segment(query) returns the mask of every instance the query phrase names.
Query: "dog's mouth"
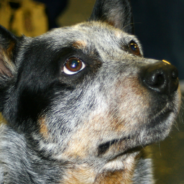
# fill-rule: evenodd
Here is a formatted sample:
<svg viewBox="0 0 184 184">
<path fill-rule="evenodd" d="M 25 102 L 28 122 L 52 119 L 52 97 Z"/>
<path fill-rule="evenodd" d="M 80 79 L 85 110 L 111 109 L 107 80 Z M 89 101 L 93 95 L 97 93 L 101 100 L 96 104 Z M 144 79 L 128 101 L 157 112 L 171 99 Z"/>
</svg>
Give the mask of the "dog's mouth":
<svg viewBox="0 0 184 184">
<path fill-rule="evenodd" d="M 110 159 L 116 158 L 118 156 L 124 154 L 128 152 L 132 152 L 132 150 L 138 150 L 156 141 L 159 141 L 159 136 L 161 140 L 162 138 L 162 134 L 165 134 L 165 131 L 169 129 L 172 123 L 170 121 L 168 124 L 168 119 L 171 113 L 173 113 L 173 110 L 172 110 L 166 106 L 153 117 L 151 117 L 149 121 L 140 127 L 134 132 L 132 133 L 128 136 L 118 139 L 114 139 L 101 144 L 98 147 L 98 156 L 101 157 L 107 156 Z M 164 127 L 162 131 L 160 127 Z M 159 132 L 157 131 L 159 128 Z M 142 134 L 144 131 L 144 135 Z"/>
<path fill-rule="evenodd" d="M 168 106 L 170 105 L 166 104 L 166 106 L 160 111 L 153 116 L 151 117 L 150 118 L 149 122 L 145 125 L 150 126 L 148 127 L 152 128 L 162 123 L 166 122 L 169 116 L 173 111 L 173 108 L 169 108 Z"/>
<path fill-rule="evenodd" d="M 109 141 L 100 145 L 99 144 L 98 151 L 98 157 L 106 157 L 109 161 L 112 160 L 116 159 L 116 158 L 128 153 L 134 152 L 142 149 L 144 147 L 139 145 L 138 144 L 130 147 L 132 140 L 136 139 L 132 137 L 127 137 L 125 138 L 119 139 L 115 139 L 111 141 Z"/>
<path fill-rule="evenodd" d="M 127 139 L 130 139 L 128 138 L 124 138 L 122 139 L 115 139 L 111 141 L 109 141 L 105 143 L 99 145 L 98 150 L 98 156 L 105 154 L 110 148 L 112 146 L 120 144 Z"/>
</svg>

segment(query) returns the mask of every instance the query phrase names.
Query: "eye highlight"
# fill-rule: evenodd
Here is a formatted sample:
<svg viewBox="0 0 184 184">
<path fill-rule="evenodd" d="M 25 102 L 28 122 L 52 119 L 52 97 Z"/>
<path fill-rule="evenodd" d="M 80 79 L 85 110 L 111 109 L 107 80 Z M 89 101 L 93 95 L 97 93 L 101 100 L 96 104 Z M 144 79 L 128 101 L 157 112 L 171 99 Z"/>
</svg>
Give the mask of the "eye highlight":
<svg viewBox="0 0 184 184">
<path fill-rule="evenodd" d="M 139 56 L 141 56 L 141 54 L 138 46 L 136 42 L 132 40 L 132 41 L 129 42 L 129 49 L 132 54 Z"/>
<path fill-rule="evenodd" d="M 78 58 L 74 57 L 70 57 L 72 58 L 67 59 L 63 68 L 63 72 L 66 74 L 71 75 L 73 75 L 77 73 L 85 68 L 85 65 L 83 61 Z"/>
</svg>

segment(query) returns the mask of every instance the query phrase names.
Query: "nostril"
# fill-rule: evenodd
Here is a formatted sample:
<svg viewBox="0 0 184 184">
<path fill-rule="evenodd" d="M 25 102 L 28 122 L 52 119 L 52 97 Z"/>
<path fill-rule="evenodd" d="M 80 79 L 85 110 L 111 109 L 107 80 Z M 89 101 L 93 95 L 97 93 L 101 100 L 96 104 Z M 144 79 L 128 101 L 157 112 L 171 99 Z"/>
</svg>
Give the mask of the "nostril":
<svg viewBox="0 0 184 184">
<path fill-rule="evenodd" d="M 165 80 L 163 74 L 159 73 L 156 73 L 151 76 L 151 81 L 146 81 L 148 82 L 150 86 L 155 87 L 159 87 L 163 85 Z"/>
<path fill-rule="evenodd" d="M 163 71 L 155 70 L 153 71 L 151 71 L 146 74 L 144 79 L 144 83 L 151 89 L 155 91 L 160 92 L 165 86 L 166 82 L 166 78 L 162 72 Z"/>
</svg>

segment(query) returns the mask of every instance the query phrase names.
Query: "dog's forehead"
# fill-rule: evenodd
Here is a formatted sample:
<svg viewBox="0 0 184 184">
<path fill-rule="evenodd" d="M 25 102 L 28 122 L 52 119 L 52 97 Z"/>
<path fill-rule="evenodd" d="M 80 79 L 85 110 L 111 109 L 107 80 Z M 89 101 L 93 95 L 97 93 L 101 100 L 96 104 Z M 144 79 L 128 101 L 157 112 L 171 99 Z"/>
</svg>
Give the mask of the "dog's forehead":
<svg viewBox="0 0 184 184">
<path fill-rule="evenodd" d="M 103 50 L 120 49 L 124 45 L 128 44 L 131 40 L 135 40 L 138 44 L 138 41 L 136 37 L 128 34 L 119 29 L 105 23 L 99 22 L 85 22 L 80 24 L 79 24 L 69 27 L 67 27 L 55 29 L 46 34 L 42 37 L 44 39 L 50 44 L 54 46 L 56 48 L 58 48 L 66 46 L 70 46 L 72 45 L 80 49 L 93 49 L 93 47 L 95 47 L 101 51 L 99 52 L 103 52 Z"/>
</svg>

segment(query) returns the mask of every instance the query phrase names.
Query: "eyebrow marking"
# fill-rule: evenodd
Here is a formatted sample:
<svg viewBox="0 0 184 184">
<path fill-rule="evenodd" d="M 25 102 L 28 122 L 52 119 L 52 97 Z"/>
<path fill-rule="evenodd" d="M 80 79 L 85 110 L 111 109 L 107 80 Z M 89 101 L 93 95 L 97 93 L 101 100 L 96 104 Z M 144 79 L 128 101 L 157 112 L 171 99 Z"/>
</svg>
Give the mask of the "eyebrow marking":
<svg viewBox="0 0 184 184">
<path fill-rule="evenodd" d="M 38 120 L 40 127 L 40 134 L 45 138 L 49 137 L 48 136 L 48 129 L 46 125 L 46 122 L 44 121 L 46 121 L 44 117 L 40 117 Z"/>
<path fill-rule="evenodd" d="M 88 44 L 84 41 L 80 40 L 73 42 L 72 46 L 77 49 L 82 49 L 86 47 L 87 45 Z"/>
<path fill-rule="evenodd" d="M 121 37 L 121 32 L 120 31 L 116 31 L 115 34 L 116 37 L 120 39 Z"/>
</svg>

